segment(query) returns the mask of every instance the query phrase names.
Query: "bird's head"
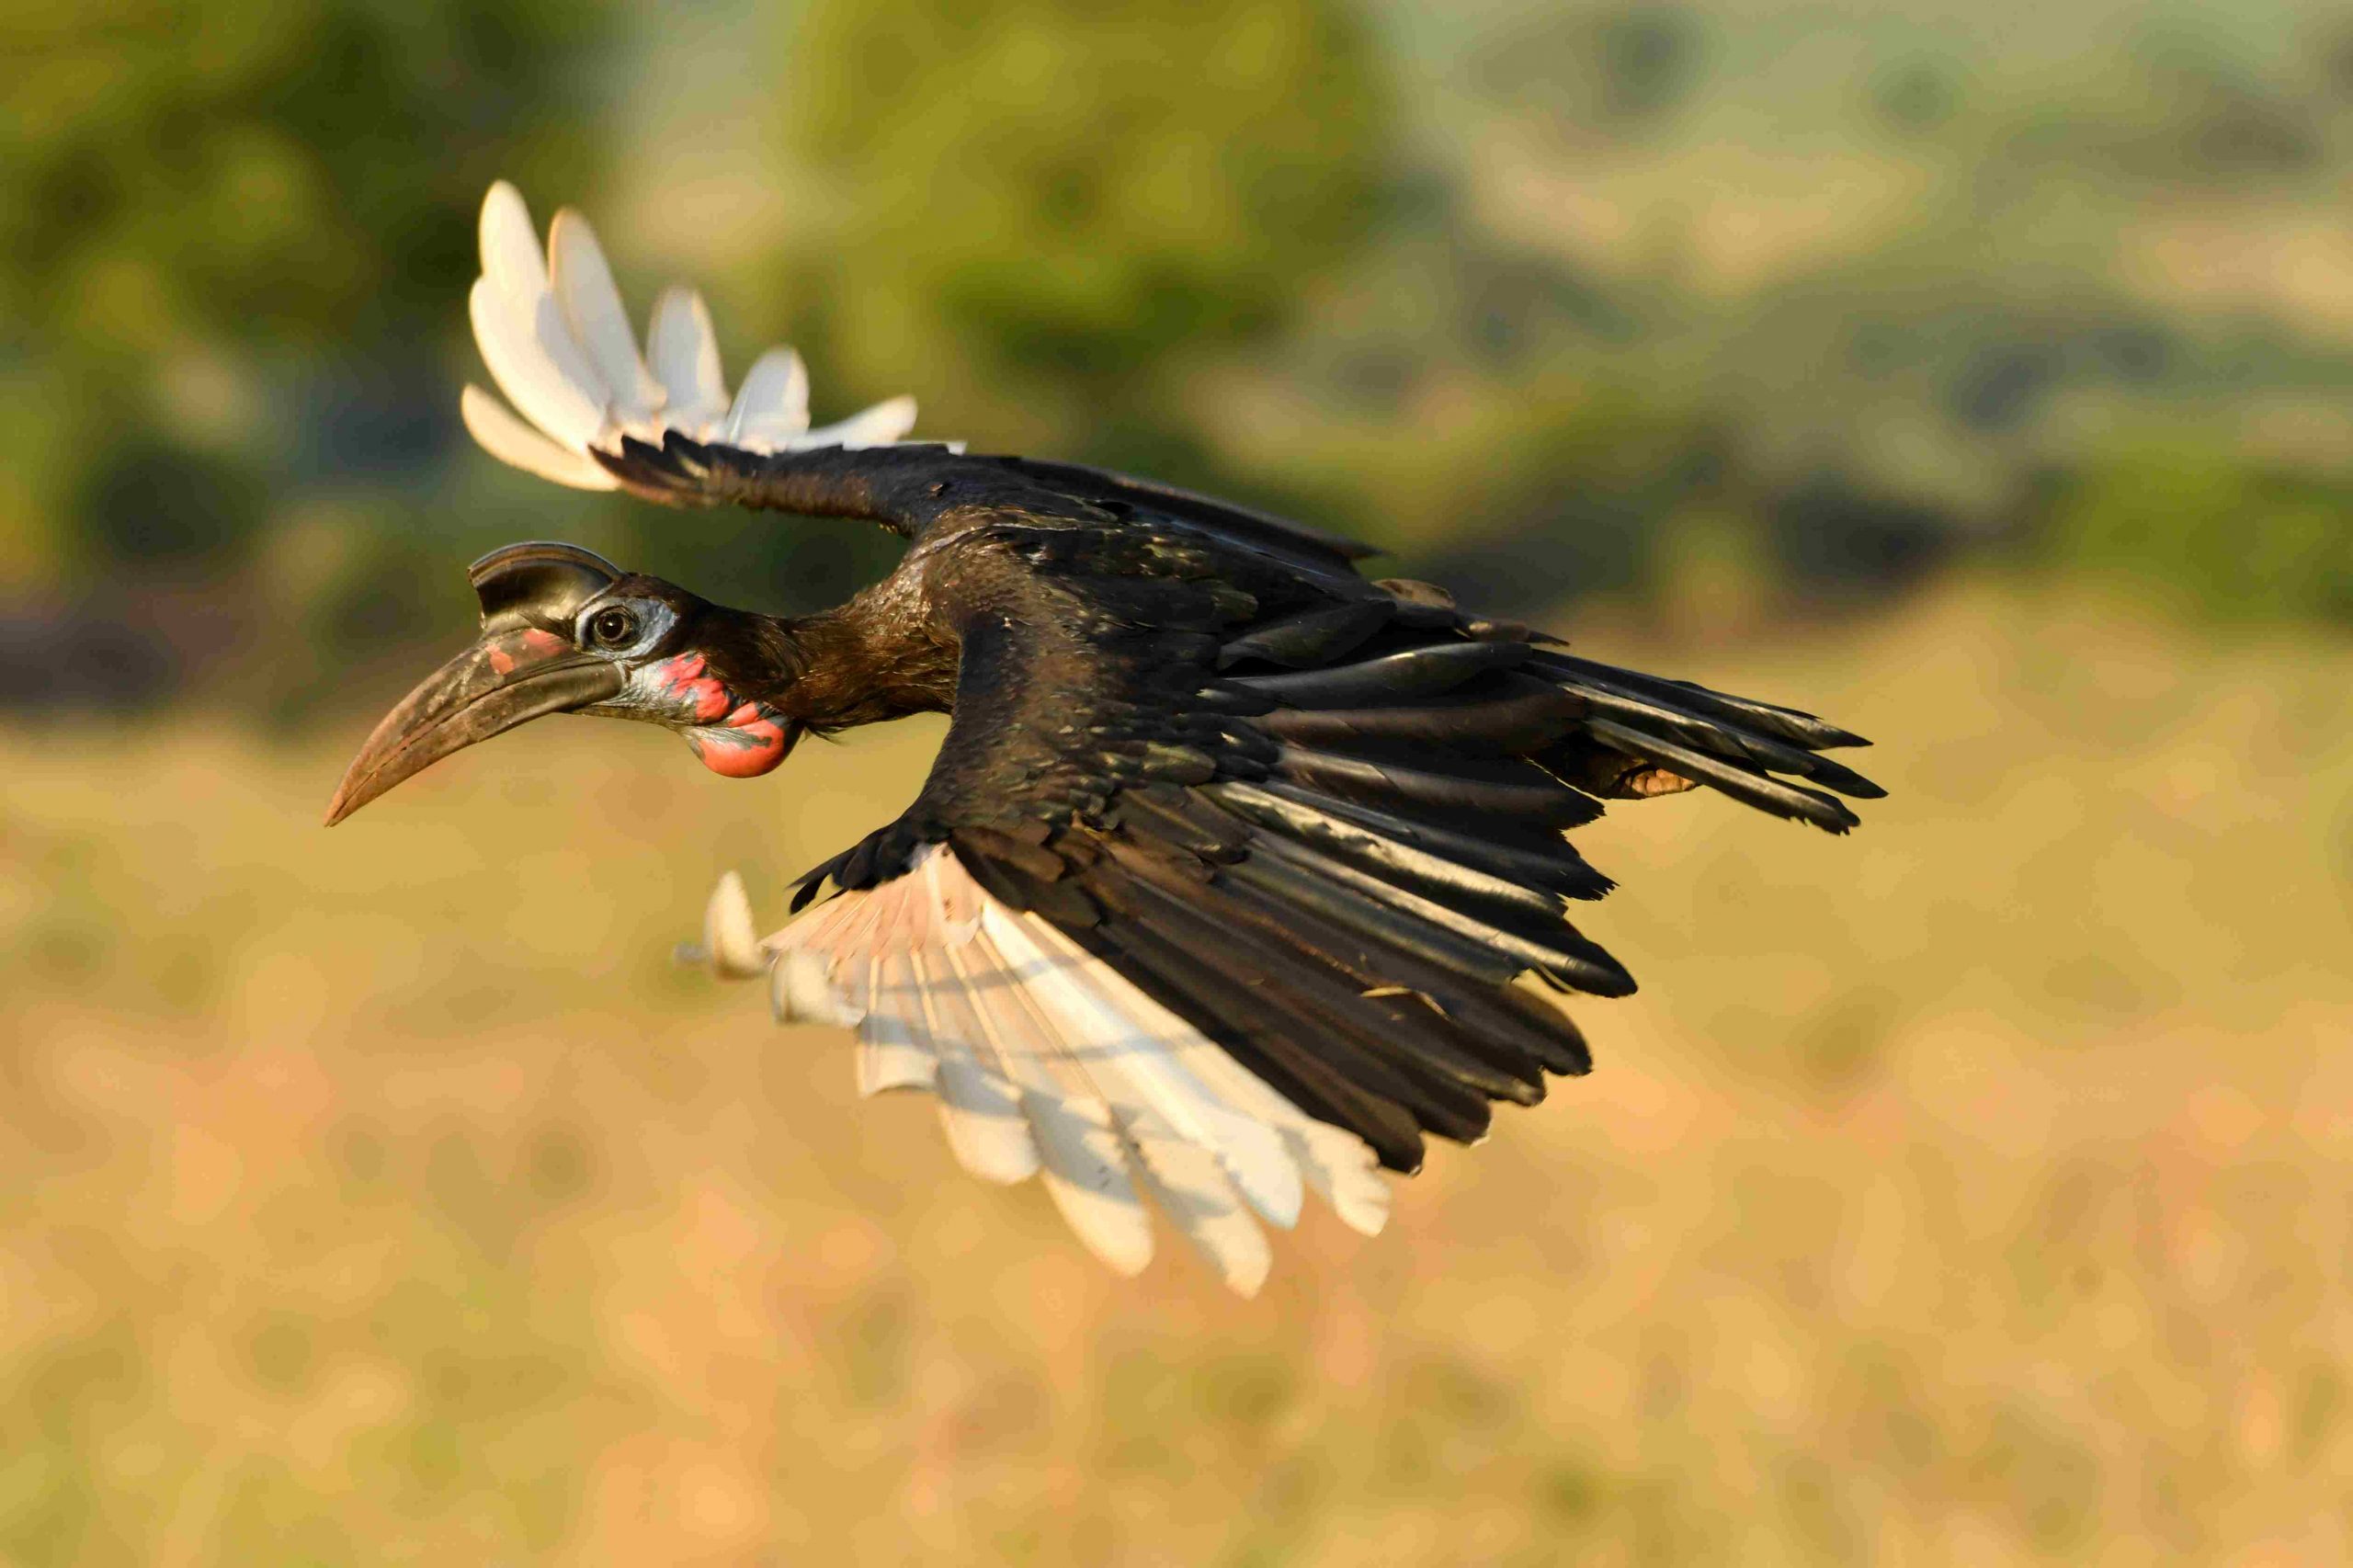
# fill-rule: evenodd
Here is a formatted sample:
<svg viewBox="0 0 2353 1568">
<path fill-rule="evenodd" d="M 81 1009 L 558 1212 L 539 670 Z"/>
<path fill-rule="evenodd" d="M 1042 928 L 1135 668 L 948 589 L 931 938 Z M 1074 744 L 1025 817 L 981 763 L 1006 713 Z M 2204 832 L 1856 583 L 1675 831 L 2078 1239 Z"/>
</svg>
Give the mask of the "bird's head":
<svg viewBox="0 0 2353 1568">
<path fill-rule="evenodd" d="M 663 580 L 623 572 L 592 552 L 567 544 L 537 542 L 506 546 L 474 562 L 469 574 L 482 606 L 482 631 L 474 642 L 422 682 L 381 722 L 354 759 L 326 812 L 331 825 L 432 763 L 472 744 L 550 713 L 569 712 L 657 722 L 681 733 L 706 766 L 726 777 L 756 777 L 779 765 L 799 737 L 802 726 L 756 696 L 789 653 L 766 633 L 774 622 L 711 604 Z"/>
</svg>

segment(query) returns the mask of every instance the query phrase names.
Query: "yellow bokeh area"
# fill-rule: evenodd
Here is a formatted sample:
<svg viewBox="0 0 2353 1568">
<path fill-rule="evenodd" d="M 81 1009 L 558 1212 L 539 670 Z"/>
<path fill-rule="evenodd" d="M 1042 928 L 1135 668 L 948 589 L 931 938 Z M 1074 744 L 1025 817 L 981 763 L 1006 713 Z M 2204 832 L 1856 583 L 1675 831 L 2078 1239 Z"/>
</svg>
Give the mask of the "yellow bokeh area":
<svg viewBox="0 0 2353 1568">
<path fill-rule="evenodd" d="M 2331 1562 L 2345 1543 L 2353 1364 L 2347 1348 L 2353 965 L 2347 964 L 2353 649 L 2280 633 L 2209 645 L 2130 603 L 1989 583 L 1758 646 L 1586 617 L 1580 647 L 1821 708 L 1882 741 L 1868 760 L 1894 793 L 1836 841 L 1699 795 L 1617 805 L 1580 840 L 1622 887 L 1586 922 L 1637 971 L 1641 994 L 1581 1009 L 1599 1065 L 1469 1151 L 1440 1145 L 1374 1240 L 1311 1212 L 1256 1301 L 1232 1299 L 1172 1235 L 1141 1279 L 1120 1282 L 1084 1254 L 1037 1187 L 990 1188 L 953 1167 L 926 1098 L 855 1099 L 845 1032 L 770 1025 L 762 996 L 672 961 L 717 871 L 740 866 L 770 916 L 785 877 L 904 803 L 938 731 L 919 722 L 810 746 L 762 784 L 717 781 L 656 731 L 565 720 L 446 763 L 331 835 L 315 819 L 360 723 L 280 746 L 191 716 L 134 734 L 67 726 L 5 742 L 6 1115 L 0 1129 L 0 1562 L 15 1563 L 1001 1562 L 1290 1563 Z"/>
</svg>

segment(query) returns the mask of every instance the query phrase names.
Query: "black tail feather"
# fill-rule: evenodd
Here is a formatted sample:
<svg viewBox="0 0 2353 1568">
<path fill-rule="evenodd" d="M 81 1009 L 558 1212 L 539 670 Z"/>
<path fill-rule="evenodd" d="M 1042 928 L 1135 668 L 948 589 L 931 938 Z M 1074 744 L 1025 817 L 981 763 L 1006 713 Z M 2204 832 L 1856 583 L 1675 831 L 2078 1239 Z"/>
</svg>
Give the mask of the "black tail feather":
<svg viewBox="0 0 2353 1568">
<path fill-rule="evenodd" d="M 1781 817 L 1805 821 L 1834 834 L 1842 834 L 1859 824 L 1859 819 L 1845 805 L 1828 794 L 1771 778 L 1752 769 L 1657 737 L 1641 733 L 1608 721 L 1588 721 L 1587 730 L 1597 741 L 1711 787 L 1749 805 Z"/>
</svg>

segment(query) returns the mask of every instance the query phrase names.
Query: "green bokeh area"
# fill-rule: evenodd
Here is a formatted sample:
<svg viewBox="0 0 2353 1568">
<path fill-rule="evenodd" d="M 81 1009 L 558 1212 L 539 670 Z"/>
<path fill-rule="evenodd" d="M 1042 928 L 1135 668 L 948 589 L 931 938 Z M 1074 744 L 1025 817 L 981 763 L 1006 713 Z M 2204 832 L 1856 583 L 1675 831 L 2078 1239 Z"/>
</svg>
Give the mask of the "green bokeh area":
<svg viewBox="0 0 2353 1568">
<path fill-rule="evenodd" d="M 142 704 L 210 691 L 284 721 L 332 705 L 347 674 L 463 623 L 447 570 L 472 549 L 554 533 L 792 608 L 838 596 L 888 559 L 876 541 L 786 527 L 696 527 L 496 472 L 462 437 L 450 394 L 477 368 L 463 328 L 475 203 L 493 176 L 596 215 L 634 300 L 675 275 L 706 288 L 734 364 L 785 338 L 812 360 L 821 417 L 902 390 L 920 395 L 927 433 L 1133 468 L 1234 494 L 1381 543 L 1511 609 L 1595 595 L 1656 597 L 1699 556 L 1770 600 L 1901 597 L 1955 563 L 2120 579 L 2197 617 L 2347 622 L 2353 252 L 2334 197 L 2353 153 L 2353 36 L 2321 6 L 1994 8 L 1964 23 L 1932 7 L 1882 6 L 1870 26 L 1636 0 L 1563 6 L 1274 3 L 1105 8 L 1054 1 L 717 4 L 683 19 L 586 4 L 102 3 L 16 8 L 0 35 L 0 572 L 63 674 L 0 687 L 12 705 Z"/>
</svg>

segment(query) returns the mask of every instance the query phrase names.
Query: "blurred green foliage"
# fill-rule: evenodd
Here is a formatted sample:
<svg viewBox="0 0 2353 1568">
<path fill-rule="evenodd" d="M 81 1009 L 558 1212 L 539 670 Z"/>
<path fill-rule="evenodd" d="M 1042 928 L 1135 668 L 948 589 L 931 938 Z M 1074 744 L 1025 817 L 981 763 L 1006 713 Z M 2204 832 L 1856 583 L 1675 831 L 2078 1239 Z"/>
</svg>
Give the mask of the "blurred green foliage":
<svg viewBox="0 0 2353 1568">
<path fill-rule="evenodd" d="M 1531 113 L 1564 138 L 1586 141 L 1642 134 L 1655 130 L 1702 80 L 1710 32 L 1696 8 L 1676 4 L 1638 3 L 1531 9 L 1505 19 L 1477 45 L 1476 70 L 1485 92 Z"/>
<path fill-rule="evenodd" d="M 1294 314 L 1301 295 L 1372 230 L 1381 212 L 1394 104 L 1386 65 L 1360 17 L 1324 0 L 1220 0 L 1205 5 L 1108 8 L 1070 0 L 1019 0 L 983 7 L 949 0 L 815 0 L 794 38 L 779 95 L 787 145 L 837 193 L 841 242 L 823 295 L 837 353 L 880 385 L 944 350 L 965 357 L 995 392 L 1136 407 L 1168 359 L 1267 335 Z"/>
<path fill-rule="evenodd" d="M 450 311 L 474 272 L 468 217 L 494 172 L 520 168 L 577 184 L 590 177 L 600 140 L 579 133 L 584 85 L 609 33 L 597 4 L 430 0 L 388 7 L 357 0 L 95 0 L 88 5 L 11 7 L 0 28 L 0 417 L 19 438 L 12 443 L 0 559 L 14 581 L 85 581 L 157 562 L 182 572 L 222 562 L 274 520 L 318 431 L 320 382 L 337 367 L 380 366 L 386 381 L 452 328 Z"/>
<path fill-rule="evenodd" d="M 1039 451 L 1145 471 L 1314 511 L 1347 498 L 1305 496 L 1222 461 L 1185 402 L 1203 364 L 1295 328 L 1304 302 L 1373 241 L 1390 197 L 1396 106 L 1391 70 L 1361 13 L 1329 0 L 1231 0 L 1223 4 L 1106 8 L 1060 0 L 1017 0 L 983 7 L 945 0 L 813 0 L 776 41 L 778 70 L 762 89 L 761 119 L 790 179 L 790 263 L 762 257 L 747 294 L 755 312 L 781 265 L 791 308 L 776 323 L 812 361 L 818 396 L 845 405 L 913 389 L 926 412 L 922 430 L 964 437 L 978 449 Z M 717 540 L 643 519 L 634 507 L 616 525 L 640 560 L 692 582 L 753 575 L 795 609 L 841 597 L 888 567 L 896 547 L 865 535 L 761 528 Z"/>
<path fill-rule="evenodd" d="M 280 712 L 340 693 L 348 668 L 463 624 L 455 562 L 504 538 L 567 533 L 692 582 L 756 582 L 760 601 L 795 608 L 842 594 L 890 559 L 885 542 L 837 528 L 688 523 L 494 471 L 456 427 L 475 202 L 494 176 L 596 214 L 633 299 L 650 299 L 654 263 L 710 289 L 733 364 L 775 334 L 805 350 L 823 414 L 911 389 L 931 433 L 1123 466 L 1237 494 L 1379 542 L 1511 610 L 1585 593 L 1654 595 L 1701 556 L 1777 595 L 1891 593 L 1972 556 L 2133 579 L 2192 613 L 2347 620 L 2346 498 L 2353 478 L 2353 234 L 2334 200 L 2353 163 L 2353 28 L 2302 0 L 2260 0 L 2229 24 L 2108 0 L 2063 10 L 2003 0 L 1969 17 L 1901 0 L 1854 24 L 1645 0 L 1303 0 L 1089 7 L 1066 0 L 814 0 L 788 11 L 723 0 L 680 17 L 539 0 L 382 6 L 361 0 L 102 0 L 0 17 L 0 506 L 1 704 L 227 683 Z"/>
<path fill-rule="evenodd" d="M 2314 619 L 2353 625 L 2353 488 L 2177 442 L 2152 441 L 2093 461 L 2060 483 L 2042 542 L 2048 558 L 2112 576 L 2154 583 L 2196 608 L 2245 619 Z"/>
</svg>

